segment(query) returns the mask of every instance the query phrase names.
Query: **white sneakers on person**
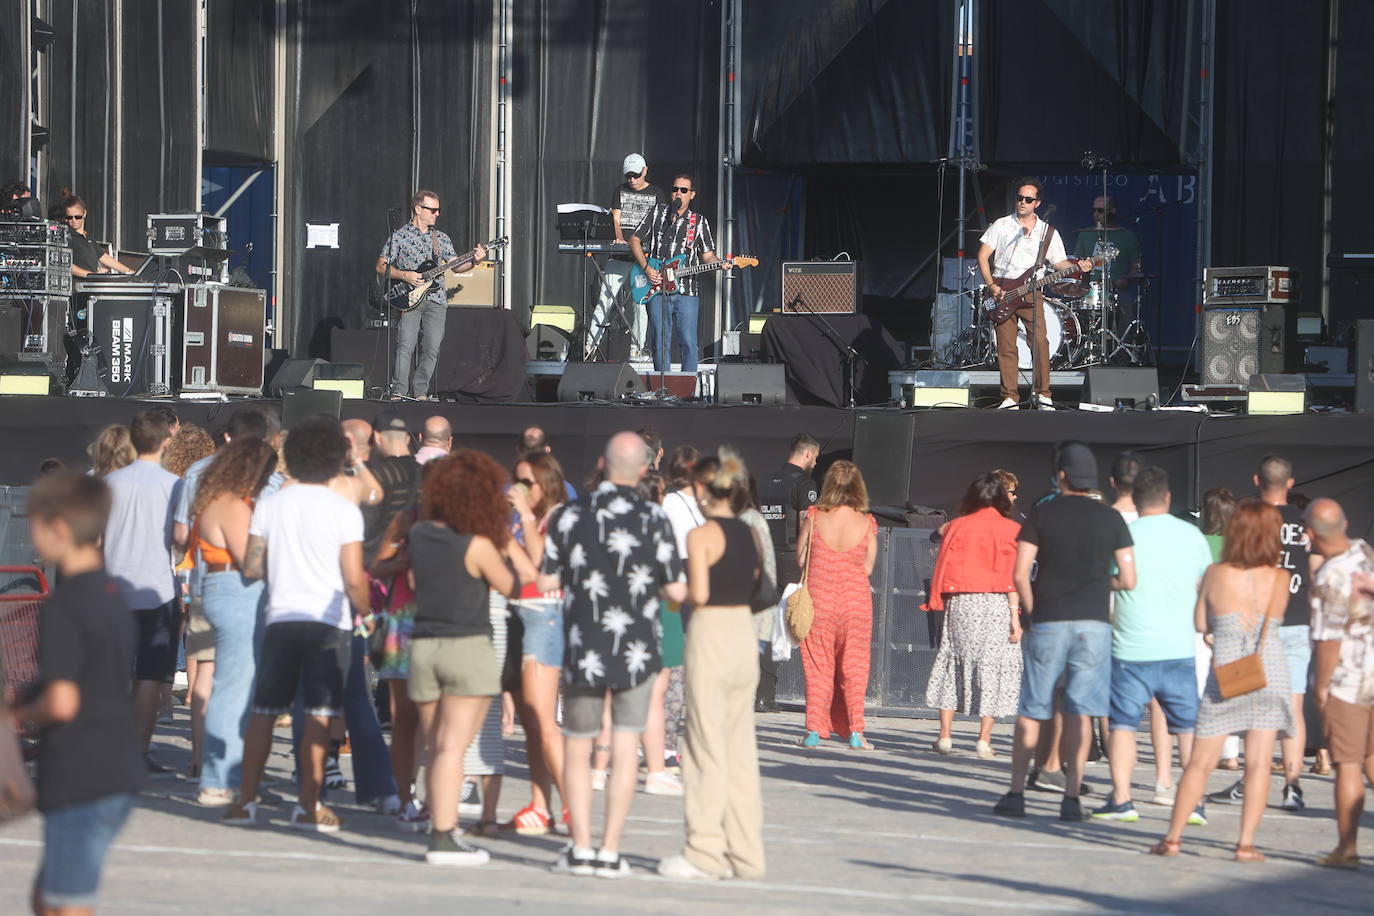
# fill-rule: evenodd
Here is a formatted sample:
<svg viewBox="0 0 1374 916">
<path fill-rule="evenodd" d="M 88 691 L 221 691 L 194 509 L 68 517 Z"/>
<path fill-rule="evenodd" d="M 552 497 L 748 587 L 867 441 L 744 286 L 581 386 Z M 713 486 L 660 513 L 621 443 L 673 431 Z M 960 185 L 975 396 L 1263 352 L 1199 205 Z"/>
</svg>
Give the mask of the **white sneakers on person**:
<svg viewBox="0 0 1374 916">
<path fill-rule="evenodd" d="M 1013 409 L 1017 407 L 1019 403 L 1015 398 L 1008 397 L 1003 399 L 998 405 L 997 409 Z"/>
<path fill-rule="evenodd" d="M 684 793 L 683 785 L 678 778 L 664 771 L 648 774 L 645 778 L 643 790 L 645 794 L 667 796 L 681 797 Z"/>
<path fill-rule="evenodd" d="M 593 791 L 604 791 L 606 786 L 608 771 L 594 769 L 590 771 Z"/>
<path fill-rule="evenodd" d="M 1163 806 L 1172 806 L 1175 801 L 1175 786 L 1156 783 L 1154 793 L 1152 800 L 1153 804 Z"/>
<path fill-rule="evenodd" d="M 224 807 L 233 803 L 237 795 L 233 790 L 209 787 L 203 787 L 199 792 L 197 799 L 198 804 L 205 807 Z"/>
<path fill-rule="evenodd" d="M 1039 394 L 1035 394 L 1033 399 L 1035 408 L 1041 410 L 1055 410 L 1051 397 Z"/>
<path fill-rule="evenodd" d="M 714 881 L 719 879 L 695 866 L 682 855 L 678 854 L 663 859 L 658 863 L 657 870 L 659 875 L 667 878 L 679 880 L 701 880 Z"/>
</svg>

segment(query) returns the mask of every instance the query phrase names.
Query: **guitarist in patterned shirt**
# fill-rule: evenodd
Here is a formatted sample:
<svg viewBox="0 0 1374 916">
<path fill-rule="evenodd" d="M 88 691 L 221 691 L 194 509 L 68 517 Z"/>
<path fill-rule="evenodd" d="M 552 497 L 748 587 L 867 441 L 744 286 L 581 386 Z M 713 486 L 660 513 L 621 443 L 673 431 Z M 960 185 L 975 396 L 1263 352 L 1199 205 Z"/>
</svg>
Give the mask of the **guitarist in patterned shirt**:
<svg viewBox="0 0 1374 916">
<path fill-rule="evenodd" d="M 393 400 L 404 397 L 411 391 L 412 359 L 418 341 L 420 345 L 420 357 L 414 369 L 414 395 L 417 400 L 428 400 L 430 383 L 437 361 L 444 333 L 447 310 L 444 283 L 437 282 L 420 306 L 392 316 L 398 330 L 390 393 Z M 411 198 L 412 219 L 390 235 L 379 256 L 375 269 L 386 281 L 401 280 L 419 288 L 425 282 L 420 271 L 427 262 L 442 263 L 457 258 L 453 243 L 447 234 L 434 228 L 441 210 L 439 197 L 433 191 L 419 190 Z M 486 257 L 486 249 L 479 245 L 473 251 L 474 260 L 481 261 Z"/>
<path fill-rule="evenodd" d="M 996 300 L 1023 281 L 1023 276 L 1049 262 L 1056 271 L 1076 267 L 1085 273 L 1093 268 L 1091 260 L 1074 261 L 1067 258 L 1062 238 L 1054 228 L 1036 215 L 1044 192 L 1041 182 L 1025 177 L 1017 185 L 1014 212 L 995 221 L 982 236 L 977 260 L 989 295 Z M 1053 409 L 1049 383 L 1050 361 L 1042 295 L 1027 296 L 1033 305 L 1025 303 L 995 327 L 1002 400 L 999 409 L 1016 407 L 1018 403 L 1018 383 L 1017 320 L 1034 336 L 1034 407 L 1041 409 Z"/>
<path fill-rule="evenodd" d="M 649 265 L 648 257 L 665 261 L 685 254 L 684 266 L 718 262 L 709 220 L 689 207 L 696 194 L 694 178 L 688 174 L 678 174 L 672 178 L 670 203 L 654 207 L 644 218 L 629 240 L 631 255 L 652 284 L 657 285 L 662 277 L 659 270 Z M 649 330 L 655 372 L 668 372 L 671 363 L 670 348 L 674 327 L 677 331 L 681 355 L 681 372 L 695 373 L 698 361 L 698 324 L 699 302 L 697 277 L 690 276 L 679 279 L 677 293 L 655 293 L 648 301 Z"/>
</svg>

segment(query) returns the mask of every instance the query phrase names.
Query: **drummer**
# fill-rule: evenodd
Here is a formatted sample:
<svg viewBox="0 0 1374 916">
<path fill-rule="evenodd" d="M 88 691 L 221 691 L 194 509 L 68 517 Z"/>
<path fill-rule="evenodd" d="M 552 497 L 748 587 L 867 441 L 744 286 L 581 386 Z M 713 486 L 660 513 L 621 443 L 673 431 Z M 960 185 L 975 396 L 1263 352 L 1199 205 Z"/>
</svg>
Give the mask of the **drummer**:
<svg viewBox="0 0 1374 916">
<path fill-rule="evenodd" d="M 1117 225 L 1116 201 L 1110 197 L 1100 196 L 1094 199 L 1092 206 L 1093 227 L 1079 229 L 1073 254 L 1080 259 L 1092 258 L 1100 237 L 1118 249 L 1117 257 L 1105 267 L 1093 271 L 1089 281 L 1103 283 L 1102 290 L 1115 293 L 1120 310 L 1120 322 L 1122 327 L 1138 317 L 1138 298 L 1136 291 L 1135 279 L 1139 277 L 1141 268 L 1141 253 L 1139 239 L 1133 231 Z"/>
</svg>

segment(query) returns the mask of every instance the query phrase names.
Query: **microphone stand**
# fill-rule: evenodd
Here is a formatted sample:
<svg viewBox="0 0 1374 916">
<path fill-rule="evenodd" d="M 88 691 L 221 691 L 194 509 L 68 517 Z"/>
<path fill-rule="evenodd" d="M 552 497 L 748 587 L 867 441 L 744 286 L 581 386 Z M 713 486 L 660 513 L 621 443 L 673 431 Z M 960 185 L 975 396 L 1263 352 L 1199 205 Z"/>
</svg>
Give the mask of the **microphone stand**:
<svg viewBox="0 0 1374 916">
<path fill-rule="evenodd" d="M 386 399 L 394 395 L 392 374 L 394 357 L 392 335 L 393 310 L 388 303 L 386 294 L 390 284 L 390 269 L 394 260 L 394 234 L 400 227 L 393 227 L 392 218 L 395 209 L 387 209 L 386 220 L 388 233 L 385 253 L 383 255 L 383 268 L 380 276 L 381 282 L 381 314 L 386 330 L 386 342 L 384 367 L 386 375 L 385 383 L 382 387 L 382 398 Z"/>
<path fill-rule="evenodd" d="M 799 306 L 808 314 L 819 321 L 823 331 L 841 351 L 845 361 L 848 392 L 847 406 L 851 409 L 856 407 L 855 362 L 862 357 L 837 331 L 829 321 L 797 295 L 789 304 L 795 307 Z"/>
</svg>

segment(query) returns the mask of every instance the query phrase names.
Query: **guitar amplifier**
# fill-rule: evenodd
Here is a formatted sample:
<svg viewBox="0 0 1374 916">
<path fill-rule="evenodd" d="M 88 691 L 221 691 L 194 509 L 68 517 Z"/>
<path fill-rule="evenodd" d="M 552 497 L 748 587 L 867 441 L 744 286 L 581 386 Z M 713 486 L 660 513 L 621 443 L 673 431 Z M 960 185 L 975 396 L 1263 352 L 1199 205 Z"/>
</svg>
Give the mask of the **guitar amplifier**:
<svg viewBox="0 0 1374 916">
<path fill-rule="evenodd" d="M 1258 305 L 1275 304 L 1294 305 L 1298 303 L 1300 290 L 1300 274 L 1288 267 L 1274 266 L 1254 266 L 1254 267 L 1208 268 L 1204 270 L 1204 308 L 1227 308 L 1239 305 Z"/>
<path fill-rule="evenodd" d="M 781 268 L 782 312 L 787 313 L 856 313 L 860 289 L 860 263 L 856 261 L 808 261 L 804 262 L 784 262 Z"/>
<path fill-rule="evenodd" d="M 459 272 L 452 270 L 446 272 L 444 276 L 444 284 L 446 291 L 446 303 L 449 308 L 492 308 L 495 301 L 495 262 L 486 261 L 473 266 L 470 270 Z"/>
<path fill-rule="evenodd" d="M 184 322 L 181 373 L 183 391 L 215 391 L 227 394 L 258 395 L 262 392 L 265 342 L 266 291 L 214 285 L 197 285 L 187 288 Z"/>
<path fill-rule="evenodd" d="M 181 286 L 162 284 L 154 291 L 97 292 L 81 294 L 77 300 L 92 340 L 99 348 L 101 370 L 113 397 L 174 394 L 181 362 L 180 314 L 184 293 Z"/>
</svg>

